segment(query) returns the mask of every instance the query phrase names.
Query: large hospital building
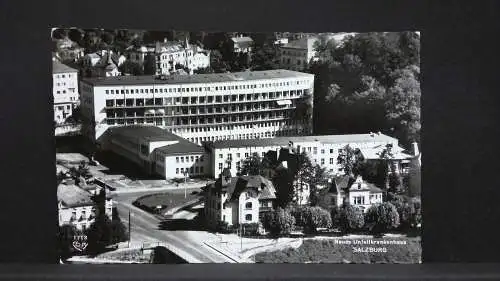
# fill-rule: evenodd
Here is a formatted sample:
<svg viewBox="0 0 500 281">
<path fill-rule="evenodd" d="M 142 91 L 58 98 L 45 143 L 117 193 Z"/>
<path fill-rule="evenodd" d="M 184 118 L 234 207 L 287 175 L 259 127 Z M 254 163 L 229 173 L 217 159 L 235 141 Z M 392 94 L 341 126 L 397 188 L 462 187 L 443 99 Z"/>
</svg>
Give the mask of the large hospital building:
<svg viewBox="0 0 500 281">
<path fill-rule="evenodd" d="M 157 126 L 192 142 L 200 144 L 205 141 L 269 138 L 280 136 L 305 135 L 312 133 L 312 115 L 308 113 L 308 119 L 297 113 L 296 107 L 313 109 L 312 101 L 315 75 L 287 70 L 261 71 L 215 74 L 159 76 L 127 76 L 91 78 L 81 80 L 81 110 L 83 117 L 83 134 L 93 141 L 99 142 L 99 138 L 108 128 L 116 126 L 144 124 Z"/>
</svg>

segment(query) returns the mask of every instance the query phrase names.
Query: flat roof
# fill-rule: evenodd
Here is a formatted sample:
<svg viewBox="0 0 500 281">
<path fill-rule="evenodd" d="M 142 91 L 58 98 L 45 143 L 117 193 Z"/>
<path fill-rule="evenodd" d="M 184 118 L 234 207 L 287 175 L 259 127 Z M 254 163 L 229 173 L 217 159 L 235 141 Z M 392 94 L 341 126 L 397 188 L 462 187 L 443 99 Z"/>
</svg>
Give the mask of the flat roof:
<svg viewBox="0 0 500 281">
<path fill-rule="evenodd" d="M 267 79 L 294 78 L 306 77 L 309 78 L 314 76 L 313 74 L 281 69 L 276 70 L 254 71 L 249 71 L 229 73 L 200 74 L 186 75 L 171 75 L 162 79 L 155 76 L 148 75 L 138 76 L 123 76 L 105 77 L 83 78 L 82 81 L 95 86 L 110 86 L 133 85 L 169 84 L 185 84 L 206 83 L 229 82 L 247 81 Z"/>
<path fill-rule="evenodd" d="M 70 67 L 60 62 L 56 59 L 53 59 L 52 64 L 53 65 L 52 69 L 52 73 L 71 73 L 78 72 L 77 70 Z"/>
<path fill-rule="evenodd" d="M 396 139 L 383 134 L 374 133 L 372 134 L 355 134 L 333 135 L 302 136 L 281 137 L 257 139 L 233 140 L 228 140 L 216 141 L 212 143 L 212 147 L 217 148 L 243 147 L 250 146 L 254 147 L 277 146 L 285 146 L 289 144 L 289 142 L 312 142 L 317 141 L 323 143 L 353 143 L 376 142 L 390 142 L 397 141 Z"/>
</svg>

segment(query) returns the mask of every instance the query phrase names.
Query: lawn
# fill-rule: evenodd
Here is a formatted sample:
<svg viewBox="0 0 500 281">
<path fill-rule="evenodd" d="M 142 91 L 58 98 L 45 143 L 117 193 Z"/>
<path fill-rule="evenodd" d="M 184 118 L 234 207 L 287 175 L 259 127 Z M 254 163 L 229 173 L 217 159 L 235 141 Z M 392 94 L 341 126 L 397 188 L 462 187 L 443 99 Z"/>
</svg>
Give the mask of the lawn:
<svg viewBox="0 0 500 281">
<path fill-rule="evenodd" d="M 420 237 L 413 238 L 373 238 L 368 240 L 405 240 L 407 245 L 355 245 L 339 244 L 333 239 L 304 240 L 303 244 L 297 249 L 290 248 L 285 250 L 270 252 L 257 253 L 254 261 L 262 263 L 408 263 L 420 263 L 421 259 L 421 248 Z M 379 248 L 384 247 L 387 249 L 387 253 L 377 252 L 368 253 L 364 252 L 354 252 L 354 247 L 364 248 L 368 247 Z"/>
<path fill-rule="evenodd" d="M 162 206 L 161 213 L 184 204 L 188 202 L 199 198 L 200 196 L 197 194 L 192 194 L 189 190 L 185 199 L 184 193 L 179 193 L 167 192 L 149 195 L 144 196 L 134 201 L 134 205 L 147 211 L 153 213 L 157 213 L 156 206 Z"/>
</svg>

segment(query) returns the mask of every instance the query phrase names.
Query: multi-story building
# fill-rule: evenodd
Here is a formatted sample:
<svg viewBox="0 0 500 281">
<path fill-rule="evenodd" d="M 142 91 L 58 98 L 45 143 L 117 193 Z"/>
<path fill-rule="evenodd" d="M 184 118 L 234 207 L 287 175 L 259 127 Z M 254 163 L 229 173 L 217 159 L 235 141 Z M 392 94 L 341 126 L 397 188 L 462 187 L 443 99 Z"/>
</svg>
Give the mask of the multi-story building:
<svg viewBox="0 0 500 281">
<path fill-rule="evenodd" d="M 78 70 L 72 68 L 62 63 L 55 58 L 53 58 L 53 66 L 52 70 L 53 82 L 54 114 L 54 120 L 56 124 L 64 123 L 67 117 L 71 116 L 75 107 L 79 103 L 78 80 Z"/>
<path fill-rule="evenodd" d="M 60 184 L 57 190 L 59 221 L 59 225 L 70 224 L 74 225 L 79 230 L 86 230 L 95 220 L 97 208 L 95 201 L 92 198 L 92 193 L 75 185 Z M 111 198 L 106 198 L 104 209 L 107 216 L 112 220 L 112 212 L 113 204 Z"/>
<path fill-rule="evenodd" d="M 166 179 L 202 176 L 206 175 L 210 169 L 205 150 L 202 146 L 192 143 L 167 131 L 154 126 L 148 126 L 132 125 L 130 126 L 115 127 L 107 130 L 103 136 L 100 148 L 105 151 L 110 151 L 123 157 L 142 168 L 145 173 L 159 175 Z"/>
<path fill-rule="evenodd" d="M 194 70 L 210 67 L 210 55 L 209 51 L 204 50 L 198 46 L 189 44 L 187 38 L 184 44 L 177 42 L 158 42 L 153 45 L 147 45 L 136 48 L 129 51 L 129 59 L 142 65 L 148 60 L 154 61 L 155 75 L 167 75 L 177 70 L 178 66 L 189 69 L 190 75 Z"/>
<path fill-rule="evenodd" d="M 290 41 L 286 44 L 284 44 L 279 47 L 280 51 L 280 58 L 281 66 L 286 69 L 301 71 L 305 69 L 308 65 L 311 60 L 316 56 L 316 52 L 314 48 L 314 44 L 318 41 L 318 37 L 306 37 L 296 40 Z"/>
<path fill-rule="evenodd" d="M 263 138 L 269 138 L 282 135 L 303 135 L 312 133 L 312 119 L 310 114 L 304 116 L 299 114 L 302 110 L 295 110 L 298 106 L 303 108 L 306 104 L 310 112 L 314 109 L 312 103 L 314 75 L 286 70 L 261 71 L 215 74 L 203 74 L 184 76 L 177 75 L 164 77 L 142 76 L 127 76 L 91 78 L 81 80 L 81 108 L 83 123 L 83 134 L 93 141 L 99 141 L 100 136 L 110 127 L 138 124 L 155 125 L 195 143 L 200 143 L 209 141 Z"/>
<path fill-rule="evenodd" d="M 215 228 L 222 222 L 230 226 L 245 224 L 259 223 L 265 213 L 273 209 L 276 196 L 276 191 L 271 181 L 261 176 L 250 176 L 232 177 L 229 174 L 225 175 L 221 175 L 218 180 L 214 183 L 207 185 L 205 194 L 204 209 L 205 217 L 208 227 Z"/>
<path fill-rule="evenodd" d="M 309 157 L 314 165 L 318 164 L 325 168 L 331 174 L 342 174 L 343 172 L 337 161 L 339 154 L 348 145 L 354 149 L 358 148 L 366 160 L 379 159 L 381 151 L 386 148 L 386 144 L 392 144 L 392 149 L 394 164 L 398 171 L 403 171 L 408 161 L 412 156 L 402 152 L 403 148 L 399 147 L 397 139 L 388 136 L 380 133 L 371 133 L 369 134 L 333 135 L 311 136 L 302 136 L 278 137 L 266 139 L 253 139 L 231 140 L 216 141 L 208 146 L 210 158 L 211 176 L 216 177 L 224 168 L 228 168 L 232 174 L 237 174 L 243 165 L 243 161 L 251 155 L 256 153 L 263 157 L 270 151 L 280 152 L 282 148 L 287 147 L 296 152 L 305 152 Z"/>
<path fill-rule="evenodd" d="M 240 36 L 231 38 L 231 41 L 233 45 L 233 52 L 236 53 L 241 53 L 245 54 L 247 53 L 251 53 L 253 48 L 253 43 L 254 43 L 252 38 L 240 35 Z"/>
</svg>

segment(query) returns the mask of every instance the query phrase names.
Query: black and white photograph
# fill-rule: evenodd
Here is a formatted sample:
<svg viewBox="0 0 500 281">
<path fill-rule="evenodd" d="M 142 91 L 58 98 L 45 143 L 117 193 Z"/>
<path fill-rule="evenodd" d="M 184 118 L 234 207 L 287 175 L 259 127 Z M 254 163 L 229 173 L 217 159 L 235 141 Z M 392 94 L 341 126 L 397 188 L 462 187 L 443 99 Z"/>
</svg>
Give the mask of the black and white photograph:
<svg viewBox="0 0 500 281">
<path fill-rule="evenodd" d="M 413 30 L 397 32 L 276 32 L 149 30 L 65 27 L 47 29 L 52 41 L 52 80 L 59 231 L 57 235 L 60 264 L 173 264 L 196 263 L 363 263 L 414 264 L 422 262 L 421 235 L 423 226 L 421 200 L 421 113 L 420 32 Z"/>
</svg>

